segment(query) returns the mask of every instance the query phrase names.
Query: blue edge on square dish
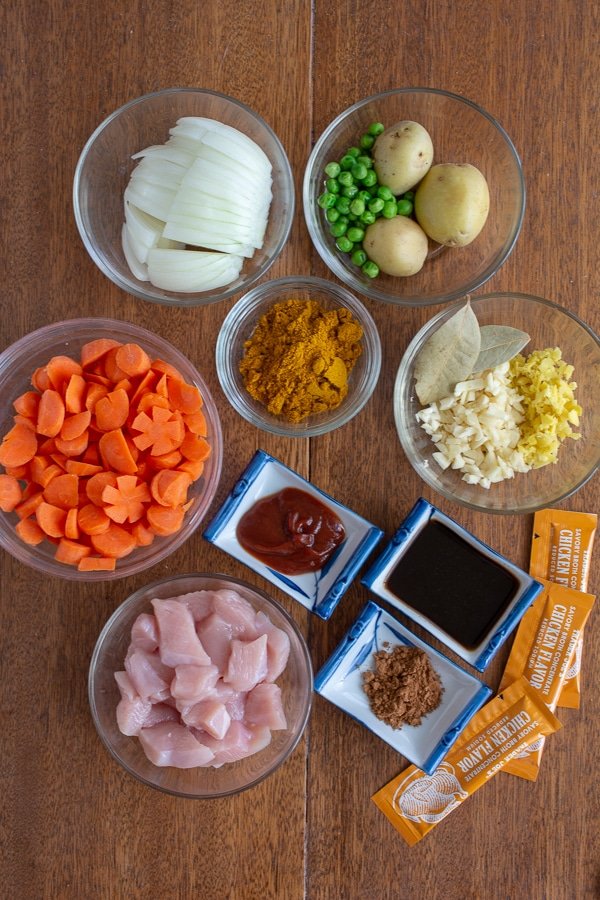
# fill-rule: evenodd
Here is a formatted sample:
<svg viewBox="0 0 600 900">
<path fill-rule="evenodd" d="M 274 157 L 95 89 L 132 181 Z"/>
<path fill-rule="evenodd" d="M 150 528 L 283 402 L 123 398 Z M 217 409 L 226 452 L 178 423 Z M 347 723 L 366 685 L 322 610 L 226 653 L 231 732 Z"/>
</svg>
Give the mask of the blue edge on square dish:
<svg viewBox="0 0 600 900">
<path fill-rule="evenodd" d="M 448 752 L 477 710 L 483 705 L 494 691 L 482 682 L 480 689 L 458 715 L 433 749 L 428 757 L 419 767 L 428 774 L 432 774 Z M 361 614 L 351 627 L 338 647 L 315 676 L 314 687 L 315 691 L 320 694 L 356 641 L 374 617 L 380 618 L 383 611 L 375 602 L 368 601 Z M 360 666 L 369 654 L 375 652 L 373 643 L 365 646 L 354 662 L 354 668 Z M 414 646 L 404 635 L 396 632 L 388 625 L 390 629 L 403 644 L 409 646 Z M 431 647 L 432 652 L 444 657 L 445 661 L 461 672 L 465 670 Z M 369 729 L 368 724 L 344 710 L 349 715 Z M 375 623 L 374 632 L 374 641 L 376 640 L 377 628 Z M 470 676 L 475 680 L 475 676 Z"/>
<path fill-rule="evenodd" d="M 218 511 L 203 533 L 203 537 L 212 543 L 230 520 L 261 471 L 270 462 L 281 468 L 286 470 L 319 494 L 327 501 L 338 507 L 346 508 L 329 495 L 305 479 L 296 472 L 262 450 L 258 450 L 254 455 Z M 328 620 L 342 597 L 352 582 L 360 567 L 373 549 L 383 536 L 383 531 L 372 525 L 326 595 L 310 610 L 323 620 Z M 299 589 L 285 577 L 273 569 L 269 569 L 273 576 L 283 584 L 287 584 L 295 590 Z M 328 561 L 327 571 L 333 563 L 335 557 Z"/>
<path fill-rule="evenodd" d="M 453 519 L 423 498 L 419 498 L 411 511 L 398 529 L 385 549 L 361 580 L 362 584 L 371 589 L 374 582 L 403 546 L 414 539 L 415 534 L 434 516 L 437 520 L 455 525 L 461 532 L 465 532 L 493 559 L 504 565 L 513 565 L 507 559 L 469 532 Z M 493 657 L 510 635 L 528 608 L 543 589 L 543 586 L 525 573 L 519 570 L 525 577 L 529 578 L 530 583 L 523 591 L 520 598 L 498 630 L 494 632 L 478 657 L 472 664 L 476 669 L 483 672 Z"/>
</svg>

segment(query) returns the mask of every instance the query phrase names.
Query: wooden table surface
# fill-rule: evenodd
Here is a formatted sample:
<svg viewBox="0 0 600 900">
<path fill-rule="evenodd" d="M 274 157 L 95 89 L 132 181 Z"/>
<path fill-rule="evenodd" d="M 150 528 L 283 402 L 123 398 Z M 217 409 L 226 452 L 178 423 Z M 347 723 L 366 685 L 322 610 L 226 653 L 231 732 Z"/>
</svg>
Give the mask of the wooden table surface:
<svg viewBox="0 0 600 900">
<path fill-rule="evenodd" d="M 275 455 L 391 534 L 419 495 L 429 498 L 515 562 L 527 566 L 532 518 L 474 514 L 433 495 L 418 479 L 404 457 L 395 434 L 391 400 L 395 370 L 412 335 L 436 309 L 402 309 L 366 301 L 381 333 L 384 363 L 376 393 L 361 414 L 339 431 L 311 441 L 277 438 L 250 427 L 224 400 L 213 364 L 216 334 L 232 301 L 186 310 L 146 304 L 122 293 L 95 267 L 78 237 L 71 202 L 72 177 L 79 153 L 90 132 L 115 108 L 141 94 L 174 85 L 213 88 L 242 100 L 264 117 L 283 141 L 294 171 L 298 203 L 290 240 L 267 278 L 299 273 L 328 276 L 304 226 L 300 200 L 302 174 L 312 145 L 332 117 L 364 96 L 399 86 L 431 86 L 462 94 L 489 110 L 511 135 L 523 161 L 528 194 L 523 232 L 503 269 L 479 291 L 518 290 L 553 299 L 600 328 L 600 271 L 598 54 L 599 6 L 582 0 L 435 0 L 308 1 L 304 0 L 103 1 L 20 0 L 3 6 L 0 55 L 2 349 L 29 332 L 56 320 L 84 315 L 112 316 L 147 327 L 173 342 L 197 364 L 218 401 L 225 441 L 224 470 L 213 511 L 258 446 Z M 88 709 L 86 676 L 93 645 L 108 615 L 129 593 L 150 581 L 178 572 L 224 570 L 266 588 L 259 578 L 196 536 L 153 569 L 133 578 L 84 587 L 34 572 L 1 553 L 2 728 L 1 765 L 2 898 L 236 898 L 310 898 L 512 900 L 577 900 L 599 896 L 597 754 L 598 740 L 598 613 L 589 621 L 584 658 L 584 696 L 580 711 L 560 710 L 564 728 L 549 741 L 537 784 L 500 774 L 416 846 L 410 850 L 370 800 L 371 794 L 406 766 L 404 759 L 336 708 L 315 696 L 307 733 L 288 762 L 263 784 L 233 799 L 198 802 L 175 799 L 137 784 L 108 756 L 96 734 Z M 327 624 L 275 591 L 303 629 L 317 670 L 365 603 L 367 591 L 355 583 Z M 597 476 L 564 506 L 588 512 L 598 508 L 600 482 Z M 507 647 L 484 677 L 495 689 L 507 656 Z M 591 571 L 590 590 L 599 588 L 600 546 Z"/>
</svg>

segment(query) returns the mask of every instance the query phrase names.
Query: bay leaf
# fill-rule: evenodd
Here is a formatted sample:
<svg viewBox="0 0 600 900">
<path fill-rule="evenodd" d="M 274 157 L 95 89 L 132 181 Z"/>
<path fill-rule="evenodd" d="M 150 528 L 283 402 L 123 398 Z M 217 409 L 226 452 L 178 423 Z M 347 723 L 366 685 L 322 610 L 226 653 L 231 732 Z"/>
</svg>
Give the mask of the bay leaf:
<svg viewBox="0 0 600 900">
<path fill-rule="evenodd" d="M 530 339 L 528 334 L 518 329 L 512 327 L 499 325 L 480 326 L 481 343 L 479 355 L 474 365 L 473 371 L 478 372 L 498 366 L 509 361 L 526 346 Z"/>
<path fill-rule="evenodd" d="M 451 394 L 456 383 L 467 378 L 472 372 L 480 351 L 480 326 L 468 300 L 466 304 L 455 313 L 426 341 L 418 355 L 415 365 L 416 392 L 421 405 L 426 405 Z"/>
</svg>

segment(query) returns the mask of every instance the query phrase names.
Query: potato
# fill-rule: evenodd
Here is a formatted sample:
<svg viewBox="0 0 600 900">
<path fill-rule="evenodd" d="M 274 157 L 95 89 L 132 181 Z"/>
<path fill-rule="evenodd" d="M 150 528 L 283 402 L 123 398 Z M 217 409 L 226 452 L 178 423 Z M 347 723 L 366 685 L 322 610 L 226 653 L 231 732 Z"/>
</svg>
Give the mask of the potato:
<svg viewBox="0 0 600 900">
<path fill-rule="evenodd" d="M 433 145 L 429 134 L 423 126 L 416 122 L 408 121 L 401 121 L 380 134 L 373 147 L 374 168 L 381 185 L 385 185 L 396 195 L 402 194 L 416 185 L 429 170 L 433 159 Z"/>
<path fill-rule="evenodd" d="M 409 276 L 419 272 L 425 261 L 428 250 L 428 241 L 426 235 L 416 222 L 404 216 L 397 216 L 390 219 L 381 217 L 366 229 L 363 247 L 369 258 L 378 265 L 381 271 L 392 276 Z"/>
<path fill-rule="evenodd" d="M 417 220 L 428 236 L 433 240 L 441 244 L 452 247 L 468 245 L 478 236 L 486 222 L 489 210 L 489 192 L 486 180 L 482 173 L 474 165 L 447 163 L 433 166 L 418 187 L 415 195 L 414 208 Z"/>
</svg>

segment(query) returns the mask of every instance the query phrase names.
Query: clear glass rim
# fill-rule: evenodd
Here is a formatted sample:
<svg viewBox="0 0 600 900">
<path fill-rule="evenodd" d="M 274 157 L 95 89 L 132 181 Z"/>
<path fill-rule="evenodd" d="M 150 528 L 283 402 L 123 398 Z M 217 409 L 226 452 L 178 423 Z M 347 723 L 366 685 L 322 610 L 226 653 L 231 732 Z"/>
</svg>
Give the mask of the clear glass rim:
<svg viewBox="0 0 600 900">
<path fill-rule="evenodd" d="M 321 278 L 310 276 L 291 276 L 269 281 L 254 288 L 237 301 L 225 318 L 218 335 L 215 352 L 217 374 L 224 394 L 236 412 L 253 425 L 269 433 L 296 438 L 306 438 L 320 436 L 346 424 L 362 410 L 372 396 L 380 376 L 382 361 L 381 344 L 377 327 L 370 313 L 362 301 L 344 287 Z M 256 413 L 237 388 L 232 374 L 228 350 L 233 336 L 246 318 L 252 314 L 269 295 L 293 287 L 309 290 L 316 289 L 333 295 L 357 314 L 364 328 L 363 340 L 368 341 L 369 364 L 362 392 L 349 406 L 332 415 L 326 422 L 303 427 L 301 423 L 296 430 L 288 424 L 272 422 Z"/>
<path fill-rule="evenodd" d="M 127 102 L 114 111 L 99 124 L 85 143 L 77 162 L 74 175 L 72 197 L 74 215 L 79 234 L 89 255 L 100 270 L 123 291 L 140 299 L 162 305 L 181 307 L 191 307 L 219 302 L 245 290 L 266 274 L 281 253 L 289 238 L 295 210 L 295 190 L 293 174 L 286 152 L 279 138 L 263 118 L 243 102 L 220 92 L 207 89 L 183 87 L 171 87 L 143 95 Z M 96 140 L 109 125 L 123 113 L 139 104 L 167 95 L 184 93 L 213 96 L 225 101 L 242 110 L 257 122 L 267 133 L 274 143 L 279 154 L 283 177 L 289 194 L 289 204 L 280 236 L 271 255 L 256 272 L 241 285 L 216 292 L 204 292 L 192 297 L 182 295 L 181 299 L 164 296 L 156 289 L 143 290 L 138 285 L 123 278 L 106 263 L 102 255 L 98 253 L 86 228 L 80 205 L 81 184 L 82 174 L 90 151 Z"/>
<path fill-rule="evenodd" d="M 440 89 L 424 87 L 411 87 L 394 89 L 372 95 L 357 102 L 340 113 L 319 137 L 308 159 L 303 180 L 303 206 L 304 218 L 313 244 L 322 260 L 335 275 L 353 290 L 363 294 L 371 299 L 398 306 L 409 307 L 422 307 L 449 303 L 477 290 L 495 274 L 509 257 L 519 236 L 524 218 L 526 202 L 526 187 L 520 158 L 510 136 L 495 118 L 476 103 L 460 95 Z M 520 199 L 520 207 L 512 233 L 501 251 L 481 275 L 453 291 L 430 298 L 415 296 L 394 297 L 378 289 L 375 283 L 365 285 L 357 279 L 349 269 L 341 263 L 339 255 L 332 252 L 322 239 L 318 226 L 310 189 L 316 159 L 331 135 L 345 119 L 366 105 L 389 97 L 404 94 L 429 94 L 442 96 L 457 101 L 479 113 L 494 127 L 504 140 L 516 166 Z"/>
<path fill-rule="evenodd" d="M 399 410 L 399 402 L 406 385 L 412 363 L 416 352 L 432 329 L 442 318 L 448 318 L 461 304 L 456 303 L 449 307 L 446 307 L 425 323 L 410 342 L 402 358 L 395 378 L 393 394 L 393 408 L 396 431 L 405 456 L 419 476 L 429 487 L 450 501 L 477 512 L 482 512 L 497 515 L 521 515 L 533 513 L 542 508 L 550 507 L 570 497 L 580 490 L 596 473 L 600 468 L 600 455 L 589 471 L 577 484 L 554 497 L 547 499 L 540 503 L 520 507 L 516 510 L 483 506 L 464 500 L 430 479 L 428 469 L 415 458 L 412 449 L 403 436 L 403 431 Z M 488 294 L 470 298 L 471 305 L 476 308 L 482 302 L 493 300 L 522 300 L 526 302 L 534 302 L 565 315 L 573 320 L 592 340 L 597 346 L 600 354 L 600 336 L 575 313 L 550 300 L 534 295 L 517 292 L 493 292 Z"/>
<path fill-rule="evenodd" d="M 221 573 L 187 573 L 161 579 L 150 583 L 140 588 L 123 601 L 112 613 L 103 627 L 94 647 L 88 671 L 88 696 L 91 714 L 98 736 L 115 761 L 137 780 L 147 786 L 167 794 L 192 800 L 205 800 L 216 799 L 237 794 L 256 786 L 279 768 L 291 755 L 300 741 L 307 725 L 312 706 L 314 680 L 312 662 L 306 641 L 294 619 L 280 603 L 261 589 L 241 579 Z M 139 602 L 142 595 L 168 584 L 175 584 L 192 579 L 222 580 L 230 584 L 241 587 L 258 595 L 277 609 L 297 638 L 301 651 L 301 657 L 307 678 L 306 702 L 298 732 L 280 759 L 275 760 L 273 765 L 246 785 L 208 794 L 193 794 L 176 790 L 159 785 L 139 774 L 118 754 L 107 739 L 101 726 L 97 709 L 94 686 L 95 673 L 99 658 L 105 643 L 116 621 Z"/>
</svg>

